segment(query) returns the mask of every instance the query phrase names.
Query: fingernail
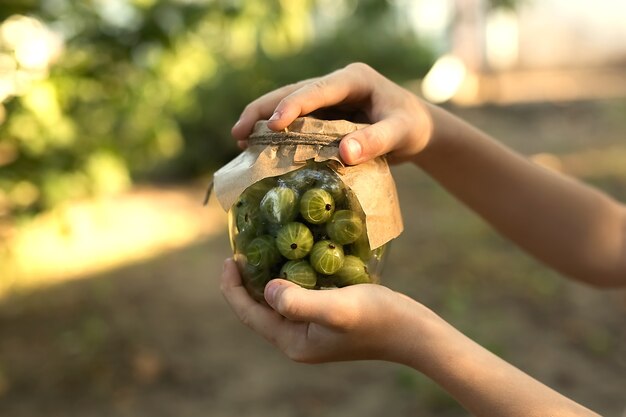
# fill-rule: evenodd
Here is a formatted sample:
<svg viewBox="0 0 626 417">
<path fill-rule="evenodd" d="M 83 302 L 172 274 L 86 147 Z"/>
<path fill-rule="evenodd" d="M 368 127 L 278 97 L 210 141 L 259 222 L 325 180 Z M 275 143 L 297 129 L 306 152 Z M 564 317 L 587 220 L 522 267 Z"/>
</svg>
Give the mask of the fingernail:
<svg viewBox="0 0 626 417">
<path fill-rule="evenodd" d="M 276 295 L 280 284 L 276 283 L 268 283 L 265 289 L 265 298 L 267 302 L 271 305 L 273 305 L 275 301 Z"/>
<path fill-rule="evenodd" d="M 346 140 L 346 145 L 348 152 L 348 153 L 353 161 L 359 159 L 361 155 L 362 149 L 360 144 L 357 140 L 349 138 L 347 139 Z"/>
<path fill-rule="evenodd" d="M 241 120 L 240 118 L 239 120 L 237 120 L 235 124 L 234 123 L 233 128 L 237 127 L 239 124 L 240 126 Z"/>
<path fill-rule="evenodd" d="M 270 121 L 272 121 L 280 119 L 280 113 L 277 111 L 273 113 L 269 120 Z"/>
</svg>

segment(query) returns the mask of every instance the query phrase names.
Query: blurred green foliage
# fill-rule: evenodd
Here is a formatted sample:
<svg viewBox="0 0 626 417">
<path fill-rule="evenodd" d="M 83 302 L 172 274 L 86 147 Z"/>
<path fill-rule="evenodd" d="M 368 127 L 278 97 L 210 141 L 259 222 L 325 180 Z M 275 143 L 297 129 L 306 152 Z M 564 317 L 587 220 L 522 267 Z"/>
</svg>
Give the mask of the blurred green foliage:
<svg viewBox="0 0 626 417">
<path fill-rule="evenodd" d="M 206 174 L 237 154 L 228 131 L 247 102 L 278 86 L 328 72 L 354 61 L 365 61 L 398 82 L 422 76 L 434 58 L 407 24 L 402 24 L 391 2 L 385 0 L 341 1 L 303 0 L 294 1 L 126 0 L 5 0 L 0 11 L 0 22 L 22 15 L 34 17 L 63 38 L 63 47 L 42 76 L 41 71 L 30 74 L 21 93 L 5 99 L 0 116 L 0 202 L 0 215 L 32 214 L 55 206 L 69 199 L 118 191 L 128 186 L 133 180 L 178 179 Z M 0 49 L 5 58 L 19 53 L 5 43 Z M 28 68 L 18 62 L 13 74 L 29 75 Z"/>
<path fill-rule="evenodd" d="M 431 50 L 420 40 L 395 1 L 384 0 L 78 0 L 5 0 L 0 11 L 0 212 L 0 216 L 28 215 L 53 207 L 69 199 L 125 190 L 133 181 L 178 180 L 206 174 L 233 157 L 238 152 L 229 136 L 230 127 L 246 104 L 263 93 L 287 83 L 327 73 L 354 61 L 364 61 L 398 82 L 421 77 L 433 61 Z M 31 40 L 27 55 L 10 42 L 7 22 L 23 24 L 22 38 Z M 492 5 L 513 4 L 509 1 L 492 0 Z M 49 60 L 43 68 L 40 63 L 47 52 Z M 7 79 L 15 91 L 6 92 Z"/>
</svg>

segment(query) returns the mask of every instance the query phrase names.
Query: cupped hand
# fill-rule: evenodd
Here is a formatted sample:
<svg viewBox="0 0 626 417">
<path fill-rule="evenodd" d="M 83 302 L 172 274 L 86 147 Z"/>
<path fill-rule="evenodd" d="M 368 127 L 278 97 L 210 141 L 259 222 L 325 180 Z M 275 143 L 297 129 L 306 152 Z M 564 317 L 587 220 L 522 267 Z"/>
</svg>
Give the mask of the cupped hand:
<svg viewBox="0 0 626 417">
<path fill-rule="evenodd" d="M 245 108 L 238 121 L 232 129 L 232 134 L 242 148 L 246 147 L 248 137 L 256 121 L 269 118 L 269 128 L 279 131 L 285 128 L 297 118 L 324 109 L 335 109 L 344 114 L 363 114 L 371 126 L 346 135 L 340 143 L 340 155 L 343 161 L 350 165 L 364 162 L 377 156 L 388 154 L 392 162 L 400 162 L 410 159 L 426 147 L 432 134 L 433 126 L 430 108 L 413 94 L 389 80 L 365 64 L 355 63 L 322 77 L 303 81 L 280 88 L 264 95 L 251 103 Z"/>
<path fill-rule="evenodd" d="M 241 321 L 279 348 L 283 353 L 294 361 L 310 363 L 365 359 L 377 359 L 401 362 L 407 343 L 407 327 L 416 326 L 416 318 L 425 307 L 406 296 L 379 285 L 371 284 L 361 284 L 339 289 L 325 290 L 306 290 L 286 280 L 274 279 L 267 284 L 264 295 L 269 306 L 257 302 L 250 297 L 243 285 L 235 262 L 231 259 L 226 259 L 221 280 L 221 292 Z"/>
</svg>

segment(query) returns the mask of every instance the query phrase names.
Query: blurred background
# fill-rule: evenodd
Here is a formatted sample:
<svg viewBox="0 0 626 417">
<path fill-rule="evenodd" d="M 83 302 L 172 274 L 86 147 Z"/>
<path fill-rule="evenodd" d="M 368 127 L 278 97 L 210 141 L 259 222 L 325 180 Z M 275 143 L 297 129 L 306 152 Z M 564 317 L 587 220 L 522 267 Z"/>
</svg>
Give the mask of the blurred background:
<svg viewBox="0 0 626 417">
<path fill-rule="evenodd" d="M 374 416 L 387 415 L 462 416 L 467 414 L 433 383 L 412 370 L 386 363 L 347 363 L 313 366 L 291 363 L 237 321 L 221 297 L 216 283 L 223 259 L 230 254 L 224 213 L 214 200 L 201 206 L 211 173 L 239 153 L 228 132 L 246 103 L 275 87 L 329 72 L 355 61 L 362 61 L 425 98 L 442 105 L 543 165 L 589 182 L 626 202 L 626 4 L 616 0 L 504 0 L 3 0 L 0 4 L 0 416 L 234 416 Z M 405 220 L 405 233 L 394 242 L 385 272 L 385 284 L 426 304 L 478 342 L 547 384 L 605 415 L 626 415 L 625 291 L 602 291 L 565 280 L 512 246 L 413 166 L 393 167 Z"/>
</svg>

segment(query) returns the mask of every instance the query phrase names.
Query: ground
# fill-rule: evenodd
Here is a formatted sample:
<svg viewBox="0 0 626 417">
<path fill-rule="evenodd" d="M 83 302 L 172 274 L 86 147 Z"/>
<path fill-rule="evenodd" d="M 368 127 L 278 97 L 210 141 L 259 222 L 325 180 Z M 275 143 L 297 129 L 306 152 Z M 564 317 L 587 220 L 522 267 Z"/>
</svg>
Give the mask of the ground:
<svg viewBox="0 0 626 417">
<path fill-rule="evenodd" d="M 47 416 L 203 416 L 220 417 L 243 416 L 267 417 L 296 416 L 462 416 L 466 413 L 440 389 L 416 372 L 395 364 L 376 362 L 341 363 L 310 366 L 291 362 L 238 322 L 222 299 L 217 282 L 223 259 L 231 253 L 224 227 L 217 235 L 166 255 L 77 280 L 14 293 L 0 300 L 0 415 L 6 417 Z M 499 236 L 413 166 L 394 167 L 405 223 L 405 233 L 393 243 L 385 269 L 383 283 L 424 303 L 482 345 L 552 387 L 604 415 L 620 416 L 626 409 L 626 369 L 626 292 L 595 289 L 568 281 L 527 256 Z M 626 100 L 553 105 L 549 104 L 452 110 L 525 154 L 549 153 L 538 158 L 599 186 L 626 202 L 626 161 L 614 159 L 626 152 Z"/>
</svg>

